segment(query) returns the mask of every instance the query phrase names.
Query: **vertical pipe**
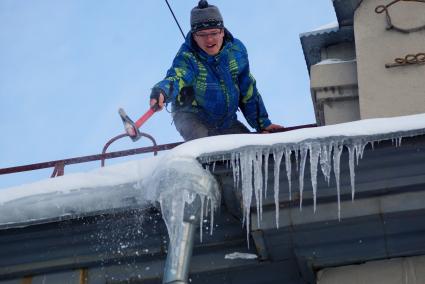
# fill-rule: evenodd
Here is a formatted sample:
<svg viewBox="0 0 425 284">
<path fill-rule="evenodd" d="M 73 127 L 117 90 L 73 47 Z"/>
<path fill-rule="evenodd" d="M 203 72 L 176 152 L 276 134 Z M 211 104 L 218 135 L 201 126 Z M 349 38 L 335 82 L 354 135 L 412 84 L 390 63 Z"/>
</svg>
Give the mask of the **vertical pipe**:
<svg viewBox="0 0 425 284">
<path fill-rule="evenodd" d="M 32 282 L 33 276 L 27 276 L 23 278 L 21 283 L 24 284 L 31 284 Z"/>
<path fill-rule="evenodd" d="M 188 282 L 189 271 L 194 242 L 195 229 L 197 226 L 193 223 L 187 222 L 183 222 L 182 237 L 175 247 L 173 247 L 170 241 L 165 267 L 163 281 L 164 284 L 187 284 Z"/>
<path fill-rule="evenodd" d="M 88 269 L 86 268 L 82 268 L 80 269 L 79 270 L 79 284 L 87 284 L 88 282 Z"/>
</svg>

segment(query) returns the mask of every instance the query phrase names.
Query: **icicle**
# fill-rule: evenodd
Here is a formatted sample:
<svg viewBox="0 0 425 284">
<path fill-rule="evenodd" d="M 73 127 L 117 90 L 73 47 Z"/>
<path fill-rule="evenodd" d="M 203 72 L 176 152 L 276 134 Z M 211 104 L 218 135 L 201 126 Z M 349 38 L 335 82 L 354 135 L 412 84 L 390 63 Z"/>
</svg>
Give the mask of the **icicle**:
<svg viewBox="0 0 425 284">
<path fill-rule="evenodd" d="M 232 152 L 231 154 L 231 158 L 233 177 L 235 191 L 237 189 L 239 185 L 240 167 L 240 153 L 234 152 Z"/>
<path fill-rule="evenodd" d="M 303 194 L 304 184 L 304 176 L 306 160 L 308 149 L 309 148 L 307 144 L 303 144 L 302 146 L 301 144 L 300 150 L 301 158 L 299 166 L 299 183 L 300 203 L 300 212 L 302 209 Z"/>
<path fill-rule="evenodd" d="M 352 145 L 348 145 L 350 146 L 347 146 L 349 153 L 349 163 L 350 177 L 351 189 L 352 201 L 354 201 L 355 191 L 355 177 L 354 164 L 354 160 L 356 148 Z"/>
<path fill-rule="evenodd" d="M 267 147 L 264 152 L 264 195 L 265 199 L 267 197 L 268 185 L 268 165 L 270 152 L 270 148 Z"/>
<path fill-rule="evenodd" d="M 316 212 L 316 208 L 317 188 L 317 179 L 318 163 L 321 150 L 320 144 L 316 142 L 309 144 L 310 156 L 310 165 L 311 179 L 313 195 L 313 204 L 314 212 Z"/>
<path fill-rule="evenodd" d="M 285 165 L 288 183 L 289 197 L 290 202 L 292 199 L 292 180 L 291 182 L 292 169 L 291 156 L 292 152 L 290 148 L 289 147 L 285 147 L 284 149 L 285 159 Z"/>
<path fill-rule="evenodd" d="M 279 228 L 279 186 L 280 166 L 283 154 L 283 151 L 280 151 L 276 149 L 273 149 L 274 165 L 274 195 L 275 209 L 275 213 L 276 227 Z"/>
<path fill-rule="evenodd" d="M 214 172 L 215 170 L 216 165 L 216 161 L 213 162 L 212 171 L 210 172 Z"/>
<path fill-rule="evenodd" d="M 364 150 L 367 144 L 367 142 L 365 143 L 362 141 L 355 141 L 354 144 L 356 155 L 356 160 L 357 166 L 359 163 L 359 158 L 363 158 L 363 156 Z"/>
<path fill-rule="evenodd" d="M 254 181 L 253 179 L 254 187 L 254 192 L 256 200 L 257 218 L 257 223 L 260 228 L 260 221 L 262 218 L 262 186 L 263 188 L 262 182 L 263 178 L 262 177 L 262 151 L 260 150 L 255 152 L 253 162 L 253 175 Z"/>
<path fill-rule="evenodd" d="M 340 221 L 341 216 L 340 199 L 340 158 L 342 153 L 343 147 L 342 145 L 335 145 L 334 148 L 333 159 L 334 171 L 336 182 L 337 192 L 338 212 L 338 218 Z"/>
<path fill-rule="evenodd" d="M 211 198 L 210 200 L 210 215 L 211 213 L 210 218 L 210 234 L 212 237 L 214 225 L 214 211 L 215 205 L 213 200 Z"/>
<path fill-rule="evenodd" d="M 201 208 L 200 212 L 201 210 L 200 223 L 200 241 L 202 244 L 203 238 L 203 226 L 204 210 L 204 204 L 205 198 L 204 196 L 200 196 L 201 200 Z"/>
<path fill-rule="evenodd" d="M 295 153 L 296 167 L 297 173 L 299 170 L 299 147 L 297 148 L 295 148 L 294 155 Z"/>
<path fill-rule="evenodd" d="M 253 189 L 252 182 L 252 165 L 254 158 L 255 152 L 251 151 L 247 151 L 240 154 L 241 174 L 242 188 L 243 210 L 243 220 L 245 221 L 248 246 L 249 248 L 249 240 L 250 218 L 250 209 L 252 198 L 252 193 Z"/>
<path fill-rule="evenodd" d="M 397 147 L 401 147 L 401 140 L 404 138 L 402 137 L 398 137 L 397 140 Z"/>
<path fill-rule="evenodd" d="M 330 175 L 332 167 L 332 162 L 331 153 L 332 155 L 333 142 L 329 142 L 331 143 L 323 143 L 321 144 L 320 155 L 320 163 L 322 172 L 325 178 L 325 180 L 328 184 L 329 186 L 330 180 Z"/>
</svg>

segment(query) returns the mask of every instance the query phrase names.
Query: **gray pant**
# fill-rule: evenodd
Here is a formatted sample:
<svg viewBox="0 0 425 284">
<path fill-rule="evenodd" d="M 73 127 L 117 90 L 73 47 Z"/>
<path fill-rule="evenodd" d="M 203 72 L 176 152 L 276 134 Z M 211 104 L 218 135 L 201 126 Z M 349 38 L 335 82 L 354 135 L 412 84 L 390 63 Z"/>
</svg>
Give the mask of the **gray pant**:
<svg viewBox="0 0 425 284">
<path fill-rule="evenodd" d="M 243 124 L 237 120 L 228 128 L 224 129 L 219 129 L 209 126 L 200 120 L 196 115 L 196 114 L 184 112 L 176 112 L 173 114 L 173 118 L 176 128 L 185 141 L 187 141 L 199 138 L 218 135 L 235 134 L 239 134 L 250 133 L 249 129 Z"/>
</svg>

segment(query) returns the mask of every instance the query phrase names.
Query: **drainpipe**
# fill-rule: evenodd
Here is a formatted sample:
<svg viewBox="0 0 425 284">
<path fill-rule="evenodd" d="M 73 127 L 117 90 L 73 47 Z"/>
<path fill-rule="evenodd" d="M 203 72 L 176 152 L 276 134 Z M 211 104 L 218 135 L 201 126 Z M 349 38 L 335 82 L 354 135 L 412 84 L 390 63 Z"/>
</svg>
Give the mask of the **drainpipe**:
<svg viewBox="0 0 425 284">
<path fill-rule="evenodd" d="M 201 164 L 195 159 L 177 157 L 167 160 L 165 158 L 159 170 L 152 175 L 153 182 L 151 186 L 158 190 L 163 218 L 167 226 L 168 234 L 170 238 L 167 257 L 165 264 L 163 279 L 163 284 L 187 284 L 189 275 L 191 258 L 194 245 L 196 229 L 199 229 L 201 214 L 206 204 L 206 200 L 210 199 L 212 204 L 220 204 L 220 192 L 218 184 L 213 175 L 209 172 L 202 168 Z"/>
<path fill-rule="evenodd" d="M 176 247 L 172 247 L 171 243 L 169 244 L 168 253 L 166 261 L 163 279 L 163 284 L 184 284 L 188 283 L 189 270 L 192 254 L 194 243 L 195 230 L 197 226 L 193 223 L 187 222 L 183 222 L 182 236 L 179 242 Z M 174 270 L 172 267 L 172 263 L 174 262 L 178 263 Z"/>
</svg>

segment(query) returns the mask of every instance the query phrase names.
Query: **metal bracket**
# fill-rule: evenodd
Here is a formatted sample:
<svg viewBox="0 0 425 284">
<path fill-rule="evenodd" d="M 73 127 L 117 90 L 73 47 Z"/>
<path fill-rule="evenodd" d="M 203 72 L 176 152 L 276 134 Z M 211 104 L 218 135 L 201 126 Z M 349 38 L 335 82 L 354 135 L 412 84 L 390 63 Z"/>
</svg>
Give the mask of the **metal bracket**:
<svg viewBox="0 0 425 284">
<path fill-rule="evenodd" d="M 390 7 L 400 2 L 413 2 L 424 3 L 425 5 L 425 0 L 395 0 L 386 5 L 380 5 L 375 8 L 375 12 L 378 14 L 385 12 L 386 17 L 388 25 L 388 30 L 393 29 L 400 32 L 404 33 L 408 33 L 415 32 L 425 29 L 425 23 L 424 25 L 413 28 L 407 29 L 401 28 L 393 24 L 389 10 Z"/>
<path fill-rule="evenodd" d="M 412 65 L 420 65 L 425 64 L 425 52 L 420 52 L 422 53 L 413 54 L 409 54 L 407 55 L 403 58 L 396 58 L 394 61 L 394 63 L 389 63 L 385 65 L 386 68 L 390 68 L 403 66 Z"/>
</svg>

